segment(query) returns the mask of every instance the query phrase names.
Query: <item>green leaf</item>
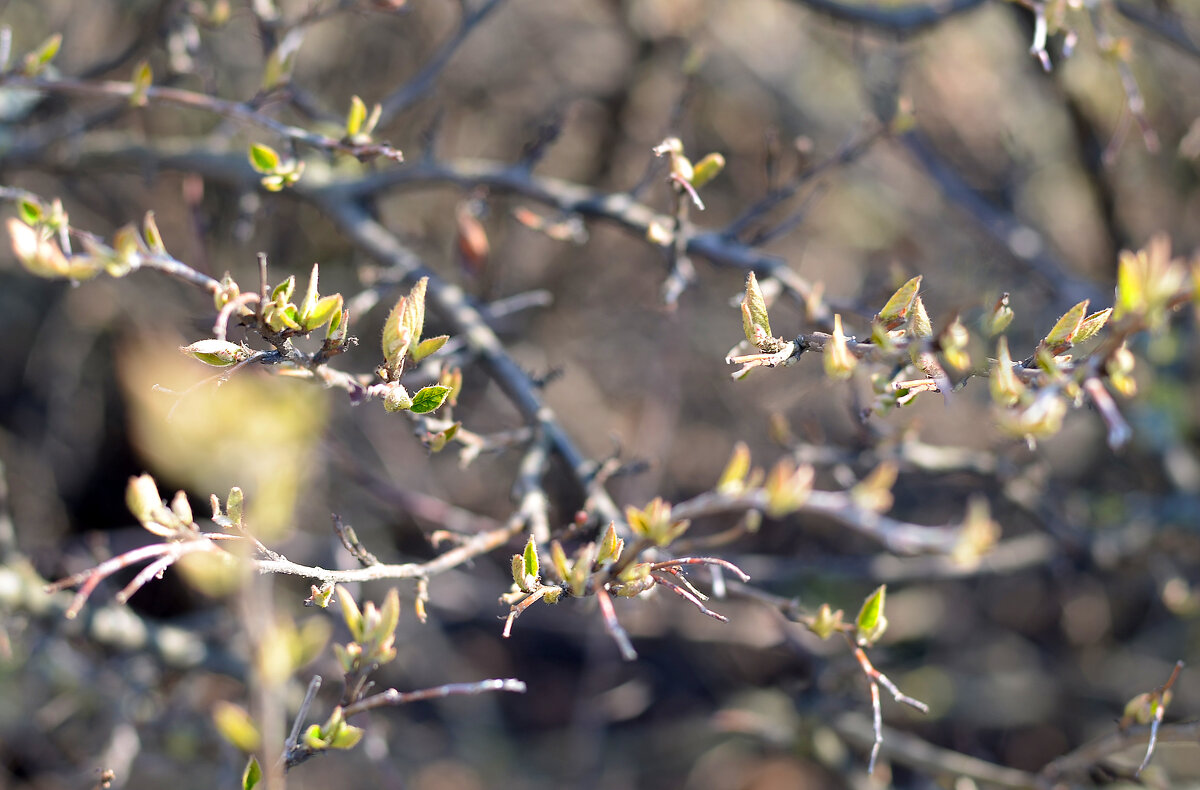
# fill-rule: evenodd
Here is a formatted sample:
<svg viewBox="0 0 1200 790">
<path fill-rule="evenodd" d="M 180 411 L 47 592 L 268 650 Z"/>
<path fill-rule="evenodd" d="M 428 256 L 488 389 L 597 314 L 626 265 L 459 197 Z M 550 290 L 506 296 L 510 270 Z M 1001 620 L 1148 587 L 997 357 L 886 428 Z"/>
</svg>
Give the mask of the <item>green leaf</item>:
<svg viewBox="0 0 1200 790">
<path fill-rule="evenodd" d="M 822 640 L 826 640 L 835 633 L 841 630 L 843 610 L 832 611 L 828 603 L 822 603 L 809 629 Z"/>
<path fill-rule="evenodd" d="M 205 339 L 180 348 L 181 352 L 211 366 L 222 367 L 233 365 L 246 359 L 249 355 L 246 349 L 238 344 L 216 339 Z"/>
<path fill-rule="evenodd" d="M 342 610 L 343 618 L 354 640 L 359 643 L 364 638 L 364 624 L 361 612 L 350 592 L 343 586 L 338 586 L 337 595 Z"/>
<path fill-rule="evenodd" d="M 694 165 L 691 183 L 695 189 L 700 189 L 718 175 L 724 168 L 726 162 L 722 154 L 713 152 L 707 155 Z"/>
<path fill-rule="evenodd" d="M 261 736 L 250 714 L 241 706 L 225 701 L 218 701 L 213 707 L 213 719 L 219 733 L 235 747 L 244 752 L 253 752 L 257 750 L 261 742 Z"/>
<path fill-rule="evenodd" d="M 35 226 L 41 222 L 43 218 L 43 211 L 40 205 L 35 201 L 25 198 L 19 201 L 18 208 L 18 212 L 22 221 L 29 226 Z"/>
<path fill-rule="evenodd" d="M 759 326 L 767 336 L 771 335 L 769 320 L 766 303 L 755 274 L 752 270 L 747 276 L 745 291 L 745 295 L 742 301 L 743 327 L 747 340 L 754 345 L 755 339 L 754 326 Z"/>
<path fill-rule="evenodd" d="M 261 781 L 263 777 L 262 769 L 256 757 L 252 755 L 249 759 L 243 772 L 242 781 L 242 786 L 243 790 L 253 790 Z"/>
<path fill-rule="evenodd" d="M 718 492 L 734 494 L 739 493 L 743 490 L 746 477 L 750 469 L 751 460 L 749 448 L 744 442 L 739 441 L 735 446 L 731 456 L 715 487 Z"/>
<path fill-rule="evenodd" d="M 306 325 L 308 318 L 316 307 L 319 295 L 318 289 L 319 277 L 319 265 L 314 263 L 307 286 L 305 295 L 298 307 L 298 312 L 301 323 Z M 313 327 L 305 326 L 305 330 Z M 313 326 L 318 326 L 321 324 L 317 324 Z"/>
<path fill-rule="evenodd" d="M 278 171 L 281 161 L 279 154 L 269 146 L 255 143 L 251 145 L 249 151 L 249 160 L 253 168 L 258 172 L 266 174 L 272 174 Z"/>
<path fill-rule="evenodd" d="M 1093 337 L 1105 326 L 1113 311 L 1112 307 L 1088 315 L 1081 323 L 1074 339 L 1073 343 L 1081 343 Z"/>
<path fill-rule="evenodd" d="M 351 103 L 346 122 L 346 137 L 352 138 L 359 134 L 362 129 L 367 113 L 365 104 L 359 96 L 355 95 L 351 98 Z"/>
<path fill-rule="evenodd" d="M 442 335 L 423 340 L 416 345 L 412 352 L 412 357 L 415 362 L 419 362 L 439 350 L 449 339 L 449 335 Z"/>
<path fill-rule="evenodd" d="M 291 275 L 272 290 L 271 299 L 282 307 L 291 297 L 294 292 L 295 286 L 295 276 Z"/>
<path fill-rule="evenodd" d="M 860 646 L 869 646 L 873 644 L 881 637 L 887 626 L 887 622 L 884 612 L 886 585 L 880 585 L 865 601 L 856 620 L 857 641 Z"/>
<path fill-rule="evenodd" d="M 161 234 L 156 223 L 155 216 L 153 211 L 148 211 L 145 216 L 143 227 L 143 235 L 147 246 L 149 250 L 157 254 L 165 254 L 166 250 Z"/>
<path fill-rule="evenodd" d="M 152 83 L 153 73 L 148 61 L 142 60 L 135 67 L 132 79 L 133 90 L 130 97 L 130 104 L 134 106 L 145 106 L 147 102 L 147 93 Z"/>
<path fill-rule="evenodd" d="M 1075 305 L 1062 316 L 1043 340 L 1041 345 L 1053 354 L 1057 354 L 1070 348 L 1079 331 L 1089 304 L 1088 300 L 1084 300 Z"/>
<path fill-rule="evenodd" d="M 344 750 L 352 748 L 359 743 L 364 734 L 364 730 L 362 728 L 343 723 L 337 729 L 330 741 L 330 748 Z"/>
<path fill-rule="evenodd" d="M 540 566 L 536 543 L 532 534 L 531 534 L 524 549 L 523 558 L 523 562 L 525 573 L 536 581 L 540 575 Z"/>
<path fill-rule="evenodd" d="M 335 319 L 340 323 L 343 307 L 343 298 L 341 294 L 333 294 L 333 295 L 321 298 L 303 320 L 303 328 L 307 331 L 311 331 Z M 331 331 L 337 331 L 335 326 Z"/>
<path fill-rule="evenodd" d="M 398 367 L 404 356 L 419 345 L 424 319 L 424 303 L 428 277 L 422 277 L 413 287 L 410 293 L 400 298 L 389 315 L 383 331 L 382 348 L 386 364 L 392 368 Z"/>
<path fill-rule="evenodd" d="M 1014 313 L 1010 306 L 1009 301 L 1010 294 L 1004 292 L 994 305 L 991 313 L 985 321 L 985 328 L 990 336 L 994 336 L 1004 331 L 1009 325 L 1013 319 Z"/>
<path fill-rule="evenodd" d="M 24 62 L 24 72 L 26 76 L 36 76 L 41 73 L 46 65 L 50 63 L 60 50 L 63 38 L 61 34 L 56 33 L 47 38 L 38 48 L 26 55 Z"/>
<path fill-rule="evenodd" d="M 895 329 L 905 322 L 917 296 L 923 276 L 918 275 L 912 278 L 902 285 L 889 299 L 876 317 L 889 330 Z"/>
<path fill-rule="evenodd" d="M 431 412 L 440 407 L 450 393 L 450 387 L 442 385 L 433 385 L 422 388 L 414 396 L 411 411 L 417 414 L 423 414 Z"/>
</svg>

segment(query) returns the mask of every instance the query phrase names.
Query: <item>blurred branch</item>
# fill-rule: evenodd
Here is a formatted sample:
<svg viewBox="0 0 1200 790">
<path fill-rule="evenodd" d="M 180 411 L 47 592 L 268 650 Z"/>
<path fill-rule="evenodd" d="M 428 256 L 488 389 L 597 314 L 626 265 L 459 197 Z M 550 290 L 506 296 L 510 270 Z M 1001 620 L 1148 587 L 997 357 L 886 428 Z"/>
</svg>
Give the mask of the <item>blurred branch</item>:
<svg viewBox="0 0 1200 790">
<path fill-rule="evenodd" d="M 892 4 L 867 5 L 842 2 L 838 0 L 792 0 L 796 3 L 838 21 L 871 28 L 903 37 L 915 34 L 940 24 L 948 18 L 983 6 L 987 0 L 942 0 L 925 4 L 896 5 Z"/>
<path fill-rule="evenodd" d="M 0 86 L 51 93 L 120 99 L 131 101 L 140 96 L 147 101 L 174 105 L 203 111 L 266 130 L 282 138 L 321 150 L 342 152 L 356 157 L 380 155 L 399 161 L 403 158 L 401 152 L 386 145 L 371 143 L 359 144 L 326 136 L 278 121 L 250 105 L 184 89 L 152 85 L 141 89 L 130 82 L 108 81 L 89 81 L 71 78 L 24 77 L 12 72 L 0 75 Z"/>
<path fill-rule="evenodd" d="M 1007 788 L 1022 789 L 1039 787 L 1038 777 L 1028 772 L 1001 766 L 964 754 L 937 746 L 914 735 L 884 726 L 881 753 L 887 758 L 904 765 L 936 775 L 949 774 L 966 777 L 989 784 Z M 847 712 L 825 719 L 835 731 L 848 741 L 864 748 L 871 748 L 875 740 L 872 722 L 861 713 Z"/>
<path fill-rule="evenodd" d="M 960 539 L 959 529 L 954 526 L 924 526 L 891 518 L 857 504 L 849 492 L 813 490 L 795 512 L 822 515 L 833 519 L 868 537 L 875 539 L 890 550 L 899 554 L 942 553 L 952 552 Z M 769 493 L 760 489 L 740 494 L 706 493 L 673 505 L 672 518 L 693 520 L 702 516 L 735 511 L 756 510 L 767 512 L 771 510 Z"/>
<path fill-rule="evenodd" d="M 1051 790 L 1059 785 L 1064 778 L 1086 774 L 1089 769 L 1100 764 L 1120 752 L 1136 747 L 1143 747 L 1151 741 L 1152 725 L 1140 725 L 1123 730 L 1119 730 L 1083 746 L 1049 763 L 1039 773 L 1033 786 L 1041 790 Z M 1189 743 L 1195 745 L 1200 739 L 1200 720 L 1160 726 L 1157 730 L 1157 743 Z"/>
<path fill-rule="evenodd" d="M 1005 209 L 995 206 L 974 190 L 958 172 L 936 152 L 923 136 L 915 132 L 908 132 L 898 138 L 943 193 L 947 204 L 965 212 L 1010 255 L 1049 285 L 1055 304 L 1067 307 L 1085 299 L 1100 304 L 1108 298 L 1098 287 L 1071 274 L 1063 262 L 1047 250 L 1044 236 Z"/>
<path fill-rule="evenodd" d="M 484 0 L 478 8 L 465 14 L 455 34 L 441 46 L 435 54 L 431 56 L 416 76 L 406 84 L 395 91 L 381 102 L 380 124 L 385 125 L 428 93 L 433 86 L 437 78 L 463 43 L 483 20 L 504 1 L 502 0 Z M 465 12 L 466 6 L 464 2 L 463 7 Z"/>
<path fill-rule="evenodd" d="M 1152 11 L 1142 6 L 1136 5 L 1129 0 L 1116 0 L 1114 4 L 1120 14 L 1143 29 L 1161 38 L 1187 54 L 1196 57 L 1200 57 L 1200 45 L 1188 33 L 1178 20 L 1165 13 Z"/>
<path fill-rule="evenodd" d="M 560 179 L 533 175 L 523 166 L 482 159 L 457 159 L 447 162 L 426 160 L 345 182 L 344 187 L 348 195 L 359 198 L 383 193 L 393 188 L 409 188 L 429 184 L 452 184 L 467 190 L 483 186 L 494 192 L 518 194 L 553 208 L 565 215 L 575 215 L 612 222 L 644 239 L 653 223 L 667 228 L 675 226 L 675 218 L 639 202 L 628 193 L 607 193 Z M 770 273 L 803 302 L 813 295 L 814 291 L 808 282 L 794 273 L 782 259 L 755 250 L 730 235 L 728 230 L 703 231 L 690 222 L 685 221 L 678 226 L 687 239 L 686 252 L 719 266 Z"/>
<path fill-rule="evenodd" d="M 164 665 L 178 669 L 201 668 L 221 672 L 237 677 L 244 673 L 244 660 L 227 651 L 221 639 L 208 640 L 199 634 L 194 624 L 186 628 L 142 617 L 128 606 L 113 604 L 87 608 L 65 628 L 109 649 L 131 654 L 139 653 L 152 655 Z M 45 594 L 46 581 L 39 576 L 23 557 L 11 557 L 0 569 L 0 611 L 10 623 L 17 613 L 26 618 L 58 624 L 62 623 L 71 606 L 72 597 L 69 593 Z"/>
</svg>

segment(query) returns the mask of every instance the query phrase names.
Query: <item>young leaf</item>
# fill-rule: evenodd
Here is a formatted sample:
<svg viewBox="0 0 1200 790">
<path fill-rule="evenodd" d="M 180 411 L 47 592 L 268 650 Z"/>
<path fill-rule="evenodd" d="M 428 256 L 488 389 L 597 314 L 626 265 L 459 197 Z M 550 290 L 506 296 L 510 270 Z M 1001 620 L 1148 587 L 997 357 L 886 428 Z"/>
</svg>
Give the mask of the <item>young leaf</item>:
<svg viewBox="0 0 1200 790">
<path fill-rule="evenodd" d="M 742 301 L 743 327 L 747 340 L 753 344 L 755 340 L 754 326 L 759 326 L 768 337 L 771 333 L 766 303 L 755 274 L 752 270 L 747 276 L 745 290 L 745 295 Z"/>
<path fill-rule="evenodd" d="M 450 336 L 444 335 L 434 337 L 425 339 L 419 342 L 413 350 L 412 357 L 414 362 L 419 362 L 439 350 L 448 340 Z"/>
<path fill-rule="evenodd" d="M 829 342 L 824 349 L 823 359 L 824 367 L 828 377 L 835 380 L 846 379 L 851 375 L 857 363 L 857 359 L 848 348 L 847 338 L 843 331 L 840 313 L 834 315 L 834 330 Z"/>
<path fill-rule="evenodd" d="M 540 575 L 540 566 L 536 543 L 531 533 L 524 550 L 523 557 L 523 562 L 526 574 L 532 577 L 536 583 Z"/>
<path fill-rule="evenodd" d="M 166 249 L 161 234 L 156 223 L 155 216 L 153 211 L 148 211 L 145 216 L 143 226 L 143 235 L 148 249 L 154 253 L 159 254 L 166 254 Z"/>
<path fill-rule="evenodd" d="M 751 461 L 749 447 L 743 442 L 739 441 L 735 446 L 729 461 L 715 487 L 718 492 L 736 494 L 743 490 L 745 480 L 750 468 Z"/>
<path fill-rule="evenodd" d="M 235 747 L 244 752 L 253 752 L 257 750 L 261 742 L 261 736 L 250 714 L 241 706 L 225 701 L 218 701 L 213 707 L 213 719 L 219 733 L 230 743 Z"/>
<path fill-rule="evenodd" d="M 61 34 L 56 33 L 47 38 L 38 48 L 26 55 L 24 62 L 24 72 L 26 76 L 33 77 L 39 75 L 47 64 L 55 57 L 60 50 L 63 38 Z"/>
<path fill-rule="evenodd" d="M 839 609 L 835 613 L 827 603 L 822 603 L 809 628 L 816 635 L 823 640 L 827 640 L 832 634 L 841 630 L 842 625 L 843 611 Z"/>
<path fill-rule="evenodd" d="M 1088 315 L 1081 323 L 1074 339 L 1073 343 L 1081 343 L 1095 336 L 1106 324 L 1113 311 L 1112 307 Z"/>
<path fill-rule="evenodd" d="M 206 339 L 194 343 L 188 346 L 180 347 L 180 351 L 206 364 L 217 367 L 226 367 L 242 361 L 250 355 L 243 346 L 226 341 L 215 339 Z"/>
<path fill-rule="evenodd" d="M 251 145 L 249 149 L 249 160 L 252 166 L 257 172 L 265 174 L 272 174 L 279 170 L 281 162 L 279 154 L 272 148 L 266 145 L 256 143 Z"/>
<path fill-rule="evenodd" d="M 341 294 L 333 294 L 333 295 L 321 298 L 307 315 L 303 317 L 303 327 L 304 331 L 310 331 L 336 319 L 339 325 L 343 309 L 343 298 Z M 329 332 L 336 332 L 338 327 L 334 326 Z"/>
<path fill-rule="evenodd" d="M 1070 348 L 1078 334 L 1089 304 L 1088 300 L 1084 300 L 1071 308 L 1059 319 L 1049 333 L 1042 341 L 1041 345 L 1052 354 L 1056 355 Z"/>
<path fill-rule="evenodd" d="M 145 106 L 147 102 L 147 92 L 152 83 L 153 75 L 149 62 L 143 59 L 135 67 L 132 79 L 133 90 L 130 97 L 130 104 L 134 106 Z"/>
<path fill-rule="evenodd" d="M 1013 364 L 1006 337 L 1002 336 L 998 343 L 997 362 L 989 379 L 990 388 L 993 399 L 997 404 L 1005 407 L 1015 405 L 1026 388 L 1013 371 Z"/>
<path fill-rule="evenodd" d="M 319 296 L 318 288 L 319 278 L 319 265 L 314 262 L 311 272 L 305 296 L 298 307 L 299 316 L 302 322 L 306 322 L 316 307 Z"/>
<path fill-rule="evenodd" d="M 351 105 L 346 122 L 346 134 L 347 138 L 353 138 L 359 134 L 365 121 L 367 112 L 365 104 L 359 96 L 353 95 L 351 101 Z"/>
<path fill-rule="evenodd" d="M 898 288 L 885 304 L 883 308 L 876 317 L 888 330 L 896 329 L 905 322 L 918 293 L 922 279 L 921 275 L 912 278 Z"/>
<path fill-rule="evenodd" d="M 31 226 L 35 226 L 40 223 L 43 219 L 44 214 L 41 206 L 35 201 L 26 198 L 20 200 L 18 206 L 18 212 L 22 221 L 26 224 Z"/>
<path fill-rule="evenodd" d="M 691 181 L 693 188 L 698 189 L 703 187 L 720 173 L 726 164 L 723 155 L 714 152 L 707 155 L 694 165 Z"/>
<path fill-rule="evenodd" d="M 400 298 L 389 315 L 383 331 L 382 349 L 386 363 L 390 368 L 398 367 L 406 354 L 419 345 L 424 319 L 424 303 L 428 277 L 422 277 L 413 287 L 410 293 Z"/>
<path fill-rule="evenodd" d="M 440 407 L 450 393 L 450 388 L 443 385 L 433 385 L 422 388 L 414 395 L 411 410 L 415 414 L 423 414 L 431 412 Z"/>
<path fill-rule="evenodd" d="M 887 626 L 887 622 L 884 612 L 886 585 L 881 585 L 865 600 L 856 621 L 857 641 L 859 645 L 865 647 L 873 645 L 883 634 Z"/>
<path fill-rule="evenodd" d="M 256 757 L 251 754 L 243 772 L 242 781 L 242 790 L 252 790 L 261 782 L 263 775 L 261 767 Z"/>
<path fill-rule="evenodd" d="M 985 321 L 985 328 L 991 337 L 1004 331 L 1009 325 L 1013 319 L 1014 313 L 1009 304 L 1010 294 L 1006 292 L 1002 294 L 993 307 L 992 311 Z"/>
</svg>

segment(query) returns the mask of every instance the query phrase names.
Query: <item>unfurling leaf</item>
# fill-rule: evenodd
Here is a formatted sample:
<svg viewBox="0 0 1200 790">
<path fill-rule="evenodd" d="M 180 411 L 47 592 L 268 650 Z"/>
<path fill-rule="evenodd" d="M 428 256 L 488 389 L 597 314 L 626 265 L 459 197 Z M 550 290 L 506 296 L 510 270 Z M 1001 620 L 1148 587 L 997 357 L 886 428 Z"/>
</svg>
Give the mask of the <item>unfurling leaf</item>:
<svg viewBox="0 0 1200 790">
<path fill-rule="evenodd" d="M 868 647 L 874 644 L 883 634 L 887 626 L 887 620 L 884 614 L 884 610 L 886 591 L 886 585 L 881 585 L 865 600 L 856 620 L 856 641 L 860 646 Z"/>
<path fill-rule="evenodd" d="M 156 254 L 166 254 L 166 248 L 156 222 L 154 212 L 149 210 L 145 216 L 143 224 L 143 236 L 148 250 Z"/>
<path fill-rule="evenodd" d="M 624 541 L 618 537 L 614 523 L 610 523 L 601 540 L 597 557 L 597 564 L 602 565 L 606 563 L 615 562 L 619 560 L 624 547 Z"/>
<path fill-rule="evenodd" d="M 351 99 L 351 105 L 347 117 L 345 128 L 347 138 L 355 138 L 360 132 L 366 119 L 367 113 L 365 104 L 359 96 L 355 95 Z"/>
<path fill-rule="evenodd" d="M 769 337 L 771 333 L 766 303 L 755 274 L 752 270 L 747 276 L 744 297 L 742 301 L 743 327 L 746 338 L 751 344 L 756 344 L 756 337 L 755 326 L 761 327 L 762 333 Z"/>
<path fill-rule="evenodd" d="M 994 336 L 1004 331 L 1010 324 L 1014 317 L 1014 313 L 1009 304 L 1010 295 L 1004 292 L 993 307 L 985 322 L 985 328 L 990 336 Z"/>
<path fill-rule="evenodd" d="M 258 749 L 261 742 L 261 736 L 251 716 L 243 707 L 227 701 L 219 701 L 214 704 L 213 713 L 213 720 L 219 733 L 236 748 L 244 752 L 254 752 Z"/>
<path fill-rule="evenodd" d="M 206 364 L 217 367 L 226 367 L 245 360 L 249 355 L 249 351 L 241 345 L 218 339 L 205 339 L 186 346 L 180 347 L 180 351 Z"/>
<path fill-rule="evenodd" d="M 536 542 L 531 534 L 523 551 L 523 562 L 526 575 L 532 578 L 535 584 L 540 577 L 540 566 Z"/>
<path fill-rule="evenodd" d="M 879 513 L 885 512 L 891 508 L 893 501 L 892 488 L 897 480 L 898 468 L 894 462 L 886 461 L 877 466 L 861 481 L 852 488 L 850 494 L 853 501 L 860 507 Z"/>
<path fill-rule="evenodd" d="M 1041 342 L 1040 347 L 1053 355 L 1057 355 L 1070 348 L 1079 332 L 1089 304 L 1088 299 L 1078 303 L 1065 313 L 1056 323 L 1049 333 Z"/>
<path fill-rule="evenodd" d="M 729 461 L 715 487 L 716 491 L 721 493 L 736 494 L 741 492 L 745 486 L 745 481 L 750 468 L 750 452 L 748 446 L 743 442 L 739 441 L 735 446 Z"/>
<path fill-rule="evenodd" d="M 842 630 L 842 620 L 844 615 L 842 610 L 832 611 L 828 603 L 822 603 L 809 628 L 817 636 L 823 640 L 827 640 L 832 635 Z"/>
<path fill-rule="evenodd" d="M 1007 407 L 1016 404 L 1025 390 L 1024 386 L 1015 373 L 1006 337 L 1001 337 L 998 343 L 997 356 L 997 362 L 991 373 L 989 380 L 990 387 L 993 399 L 998 405 Z"/>
<path fill-rule="evenodd" d="M 815 472 L 812 466 L 807 464 L 797 466 L 789 457 L 779 461 L 768 475 L 764 487 L 767 499 L 766 512 L 771 517 L 778 518 L 794 512 L 802 506 L 811 494 Z"/>
<path fill-rule="evenodd" d="M 1073 343 L 1077 344 L 1085 341 L 1096 335 L 1106 324 L 1112 313 L 1112 308 L 1106 308 L 1106 309 L 1096 312 L 1086 317 L 1081 323 L 1074 339 Z"/>
<path fill-rule="evenodd" d="M 133 90 L 130 96 L 130 105 L 135 106 L 145 106 L 147 102 L 147 93 L 152 83 L 153 75 L 149 62 L 143 59 L 136 65 L 133 73 L 132 84 Z"/>
<path fill-rule="evenodd" d="M 440 335 L 433 337 L 424 339 L 418 343 L 412 352 L 412 357 L 414 362 L 419 362 L 439 350 L 448 340 L 450 336 L 444 335 Z"/>
<path fill-rule="evenodd" d="M 423 276 L 413 287 L 409 293 L 399 299 L 388 317 L 383 331 L 382 346 L 385 362 L 390 370 L 399 368 L 405 356 L 419 345 L 424 321 L 425 297 L 428 278 Z"/>
<path fill-rule="evenodd" d="M 708 183 L 722 171 L 725 165 L 725 158 L 719 153 L 714 152 L 707 155 L 694 165 L 691 183 L 695 189 L 700 189 Z"/>
<path fill-rule="evenodd" d="M 306 331 L 312 331 L 327 323 L 335 322 L 340 326 L 343 310 L 343 298 L 341 294 L 333 294 L 333 295 L 321 298 L 308 315 L 302 315 L 302 328 Z M 337 331 L 338 326 L 332 326 L 326 337 Z"/>
<path fill-rule="evenodd" d="M 261 782 L 263 775 L 261 767 L 256 757 L 251 755 L 248 760 L 242 775 L 242 790 L 253 790 Z"/>
<path fill-rule="evenodd" d="M 249 160 L 252 166 L 257 172 L 268 175 L 274 174 L 280 169 L 281 157 L 274 149 L 267 145 L 255 143 L 249 147 Z"/>
<path fill-rule="evenodd" d="M 875 320 L 879 322 L 889 331 L 898 328 L 906 323 L 911 309 L 917 297 L 922 279 L 921 275 L 912 278 L 902 285 L 889 299 L 879 313 L 875 316 Z"/>
<path fill-rule="evenodd" d="M 846 336 L 843 332 L 841 317 L 838 313 L 834 318 L 834 326 L 832 336 L 824 349 L 823 360 L 825 370 L 828 377 L 837 380 L 848 378 L 852 373 L 857 363 L 857 359 L 849 349 Z"/>
<path fill-rule="evenodd" d="M 63 38 L 61 34 L 55 33 L 49 37 L 37 48 L 25 56 L 23 67 L 24 76 L 34 77 L 40 74 L 59 52 Z"/>
</svg>

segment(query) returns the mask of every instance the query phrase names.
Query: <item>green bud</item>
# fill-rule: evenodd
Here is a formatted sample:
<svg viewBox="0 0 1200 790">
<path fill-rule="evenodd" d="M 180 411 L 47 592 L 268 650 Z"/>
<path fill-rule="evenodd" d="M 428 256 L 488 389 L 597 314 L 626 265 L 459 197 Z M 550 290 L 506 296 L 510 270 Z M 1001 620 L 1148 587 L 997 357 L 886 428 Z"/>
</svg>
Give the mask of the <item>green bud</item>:
<svg viewBox="0 0 1200 790">
<path fill-rule="evenodd" d="M 397 382 L 393 382 L 389 387 L 384 400 L 384 408 L 389 412 L 401 411 L 410 409 L 413 405 L 413 399 L 408 393 L 403 386 Z"/>
<path fill-rule="evenodd" d="M 226 367 L 242 361 L 249 357 L 249 352 L 245 347 L 226 341 L 214 339 L 206 339 L 194 343 L 188 346 L 180 347 L 180 351 L 206 364 L 217 367 Z"/>
<path fill-rule="evenodd" d="M 129 510 L 138 521 L 144 524 L 155 520 L 164 506 L 153 477 L 148 474 L 144 474 L 136 477 L 131 477 L 127 486 L 126 497 L 126 503 Z"/>
<path fill-rule="evenodd" d="M 722 154 L 713 152 L 707 155 L 694 166 L 691 181 L 693 187 L 699 189 L 706 185 L 722 171 L 725 165 L 725 160 Z"/>
</svg>

